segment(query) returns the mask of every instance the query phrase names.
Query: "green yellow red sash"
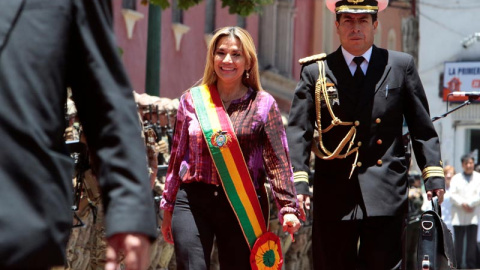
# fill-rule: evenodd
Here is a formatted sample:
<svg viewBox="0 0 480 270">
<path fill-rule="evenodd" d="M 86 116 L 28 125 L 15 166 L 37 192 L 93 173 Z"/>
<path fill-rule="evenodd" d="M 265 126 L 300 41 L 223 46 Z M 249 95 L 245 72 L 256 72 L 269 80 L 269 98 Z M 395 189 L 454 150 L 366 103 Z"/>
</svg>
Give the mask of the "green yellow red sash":
<svg viewBox="0 0 480 270">
<path fill-rule="evenodd" d="M 196 112 L 213 160 L 218 172 L 228 199 L 233 208 L 244 234 L 246 240 L 249 245 L 250 249 L 252 249 L 257 238 L 267 231 L 266 225 L 255 189 L 236 136 L 229 118 L 222 103 L 218 92 L 215 86 L 211 86 L 201 85 L 190 90 L 194 103 Z"/>
<path fill-rule="evenodd" d="M 247 167 L 240 147 L 231 123 L 215 86 L 201 85 L 190 90 L 194 103 L 196 113 L 213 160 L 218 172 L 228 199 L 236 215 L 246 240 L 251 250 L 250 261 L 253 270 L 278 270 L 282 268 L 283 259 L 279 237 L 271 232 L 267 232 L 267 228 L 252 180 Z"/>
</svg>

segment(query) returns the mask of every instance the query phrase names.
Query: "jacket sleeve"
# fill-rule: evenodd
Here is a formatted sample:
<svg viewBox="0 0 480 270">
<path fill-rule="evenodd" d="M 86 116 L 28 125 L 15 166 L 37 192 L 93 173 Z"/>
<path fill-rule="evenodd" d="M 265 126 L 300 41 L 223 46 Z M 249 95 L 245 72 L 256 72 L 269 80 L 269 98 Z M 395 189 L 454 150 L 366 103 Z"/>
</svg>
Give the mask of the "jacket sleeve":
<svg viewBox="0 0 480 270">
<path fill-rule="evenodd" d="M 404 115 L 410 132 L 413 150 L 419 167 L 422 171 L 422 176 L 425 182 L 425 186 L 427 191 L 441 188 L 445 189 L 444 175 L 441 158 L 439 139 L 432 122 L 430 116 L 427 98 L 419 76 L 414 64 L 413 57 L 408 56 L 405 73 L 405 82 L 406 89 Z"/>
<path fill-rule="evenodd" d="M 284 128 L 280 112 L 274 99 L 271 98 L 272 102 L 265 124 L 265 131 L 266 137 L 263 154 L 266 171 L 272 188 L 272 192 L 275 198 L 275 201 L 279 210 L 279 217 L 280 223 L 283 223 L 283 215 L 289 213 L 295 214 L 300 217 L 296 195 L 293 183 L 292 171 L 289 156 L 289 152 Z"/>
<path fill-rule="evenodd" d="M 291 107 L 287 129 L 287 138 L 290 151 L 291 161 L 293 168 L 295 186 L 298 194 L 310 195 L 308 181 L 308 173 L 310 170 L 309 164 L 310 156 L 315 124 L 314 90 L 316 81 L 309 70 L 315 67 L 318 64 L 314 63 L 303 67 L 301 72 L 300 79 L 296 87 Z"/>
<path fill-rule="evenodd" d="M 122 65 L 114 39 L 111 22 L 111 1 L 87 0 L 73 0 L 74 6 L 70 36 L 69 58 L 67 72 L 73 97 L 76 103 L 89 147 L 93 153 L 93 164 L 98 176 L 105 208 L 107 237 L 117 233 L 131 232 L 145 234 L 152 239 L 156 238 L 156 222 L 148 175 L 145 146 L 141 138 L 141 128 L 139 124 L 132 92 L 132 88 Z"/>
</svg>

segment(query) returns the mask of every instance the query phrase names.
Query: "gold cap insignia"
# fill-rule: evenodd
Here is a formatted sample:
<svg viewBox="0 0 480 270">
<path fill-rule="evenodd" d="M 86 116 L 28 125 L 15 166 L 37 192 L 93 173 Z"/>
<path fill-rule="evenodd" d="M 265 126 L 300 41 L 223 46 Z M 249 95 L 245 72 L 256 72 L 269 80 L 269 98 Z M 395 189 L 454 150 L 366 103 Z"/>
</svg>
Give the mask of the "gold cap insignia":
<svg viewBox="0 0 480 270">
<path fill-rule="evenodd" d="M 364 0 L 346 0 L 350 3 L 356 4 L 364 2 Z"/>
</svg>

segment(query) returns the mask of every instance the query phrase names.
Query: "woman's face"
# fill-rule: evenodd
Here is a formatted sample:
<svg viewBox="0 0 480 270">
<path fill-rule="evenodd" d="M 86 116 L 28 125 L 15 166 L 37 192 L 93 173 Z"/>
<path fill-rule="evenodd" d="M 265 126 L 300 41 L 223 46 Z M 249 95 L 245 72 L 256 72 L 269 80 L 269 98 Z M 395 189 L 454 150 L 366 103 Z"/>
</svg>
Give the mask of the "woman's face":
<svg viewBox="0 0 480 270">
<path fill-rule="evenodd" d="M 238 38 L 234 38 L 229 36 L 224 36 L 218 40 L 216 49 L 214 53 L 214 67 L 218 80 L 224 83 L 241 83 L 244 72 L 248 68 L 246 65 L 246 58 L 245 54 L 242 50 L 242 46 Z"/>
<path fill-rule="evenodd" d="M 454 175 L 454 173 L 453 169 L 449 169 L 451 170 L 445 170 L 445 180 L 449 179 L 448 180 L 449 182 Z"/>
</svg>

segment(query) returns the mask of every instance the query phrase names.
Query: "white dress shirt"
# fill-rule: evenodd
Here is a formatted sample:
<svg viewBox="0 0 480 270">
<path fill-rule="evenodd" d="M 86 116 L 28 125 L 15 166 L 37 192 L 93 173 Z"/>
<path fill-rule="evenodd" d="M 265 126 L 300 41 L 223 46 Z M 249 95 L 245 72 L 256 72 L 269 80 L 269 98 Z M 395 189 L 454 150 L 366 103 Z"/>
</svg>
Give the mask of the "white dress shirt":
<svg viewBox="0 0 480 270">
<path fill-rule="evenodd" d="M 357 67 L 357 65 L 353 60 L 355 56 L 351 54 L 342 47 L 342 52 L 345 60 L 349 68 L 352 75 L 352 77 Z M 371 56 L 372 52 L 372 47 L 371 47 L 362 55 L 365 59 L 360 66 L 364 74 L 366 74 L 366 73 Z"/>
<path fill-rule="evenodd" d="M 450 188 L 450 197 L 452 205 L 452 226 L 471 225 L 478 225 L 480 217 L 480 173 L 474 171 L 469 182 L 467 181 L 465 173 L 459 173 L 452 177 Z M 463 202 L 474 208 L 473 212 L 467 213 L 462 207 Z"/>
</svg>

